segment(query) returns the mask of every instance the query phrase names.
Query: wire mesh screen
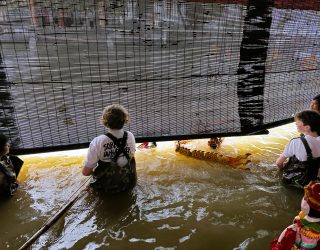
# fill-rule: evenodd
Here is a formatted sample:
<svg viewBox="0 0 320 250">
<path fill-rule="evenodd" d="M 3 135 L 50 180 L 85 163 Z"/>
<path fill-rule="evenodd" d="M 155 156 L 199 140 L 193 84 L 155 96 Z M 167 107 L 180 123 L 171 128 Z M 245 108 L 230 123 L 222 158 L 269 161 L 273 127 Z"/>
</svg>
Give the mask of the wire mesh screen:
<svg viewBox="0 0 320 250">
<path fill-rule="evenodd" d="M 138 140 L 201 137 L 211 135 L 221 135 L 242 134 L 285 121 L 298 111 L 308 108 L 308 103 L 314 95 L 320 93 L 319 75 L 320 71 L 320 1 L 268 0 L 204 0 L 192 1 L 170 0 L 85 0 L 27 0 L 0 1 L 0 97 L 0 132 L 8 134 L 15 149 L 40 149 L 57 146 L 80 145 L 105 132 L 99 121 L 103 106 L 115 103 L 123 104 L 130 113 L 130 123 L 124 128 L 133 132 Z"/>
</svg>

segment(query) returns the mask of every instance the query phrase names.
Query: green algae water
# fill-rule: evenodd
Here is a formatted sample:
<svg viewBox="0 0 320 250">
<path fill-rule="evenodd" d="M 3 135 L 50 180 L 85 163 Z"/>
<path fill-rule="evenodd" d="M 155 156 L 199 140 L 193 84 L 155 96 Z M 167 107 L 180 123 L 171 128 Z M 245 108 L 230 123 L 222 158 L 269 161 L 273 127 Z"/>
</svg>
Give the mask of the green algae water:
<svg viewBox="0 0 320 250">
<path fill-rule="evenodd" d="M 270 135 L 225 138 L 222 147 L 218 150 L 225 155 L 251 153 L 250 170 L 235 169 L 222 164 L 194 159 L 175 153 L 175 142 L 159 142 L 157 148 L 137 150 L 136 156 L 137 162 L 138 184 L 132 193 L 124 195 L 101 196 L 89 191 L 84 191 L 79 200 L 45 233 L 33 244 L 32 249 L 169 249 L 243 249 L 258 250 L 269 249 L 269 243 L 288 225 L 292 222 L 293 218 L 299 211 L 302 191 L 283 186 L 279 179 L 279 173 L 274 163 L 276 159 L 291 138 L 297 136 L 294 123 L 270 130 Z M 0 202 L 0 249 L 18 249 L 52 216 L 58 211 L 69 198 L 88 178 L 81 175 L 81 165 L 87 150 L 80 150 L 56 153 L 22 156 L 25 164 L 19 177 L 20 187 L 13 198 Z M 206 140 L 193 141 L 193 146 L 206 151 L 210 151 Z"/>
</svg>

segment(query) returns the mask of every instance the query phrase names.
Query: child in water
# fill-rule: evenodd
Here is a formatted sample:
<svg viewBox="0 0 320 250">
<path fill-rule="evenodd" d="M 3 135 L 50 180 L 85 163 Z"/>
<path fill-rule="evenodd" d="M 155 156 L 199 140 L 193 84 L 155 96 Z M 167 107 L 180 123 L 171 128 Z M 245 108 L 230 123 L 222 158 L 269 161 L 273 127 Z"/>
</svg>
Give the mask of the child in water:
<svg viewBox="0 0 320 250">
<path fill-rule="evenodd" d="M 296 114 L 295 119 L 297 130 L 302 136 L 294 138 L 290 141 L 276 161 L 278 167 L 283 170 L 283 179 L 285 183 L 302 187 L 308 184 L 310 180 L 317 180 L 318 171 L 320 164 L 320 115 L 318 112 L 310 110 L 306 110 Z"/>
<path fill-rule="evenodd" d="M 9 155 L 10 145 L 8 142 L 8 138 L 3 134 L 0 134 L 0 197 L 4 196 L 9 197 L 13 195 L 16 190 L 18 186 L 17 182 L 17 178 L 19 174 L 21 168 L 23 164 L 23 161 L 19 158 L 18 157 L 13 155 Z"/>
<path fill-rule="evenodd" d="M 149 142 L 144 142 L 137 147 L 140 149 L 146 149 L 153 148 L 157 147 L 157 144 L 154 140 L 152 143 L 151 141 L 151 145 Z"/>
<path fill-rule="evenodd" d="M 303 188 L 305 192 L 301 204 L 301 210 L 298 216 L 295 217 L 292 225 L 288 226 L 281 234 L 278 239 L 272 241 L 270 246 L 270 250 L 304 250 L 309 249 L 320 250 L 320 181 L 313 181 Z"/>
<path fill-rule="evenodd" d="M 90 185 L 97 190 L 112 193 L 116 193 L 131 190 L 135 185 L 137 180 L 136 171 L 136 165 L 134 156 L 135 152 L 135 138 L 132 133 L 123 129 L 125 123 L 127 123 L 129 118 L 128 111 L 123 106 L 116 104 L 105 107 L 103 111 L 101 119 L 101 123 L 107 128 L 108 132 L 104 135 L 100 135 L 93 139 L 90 144 L 85 162 L 82 171 L 85 176 L 93 175 L 93 180 Z"/>
<path fill-rule="evenodd" d="M 310 109 L 319 113 L 320 113 L 320 94 L 318 95 L 316 95 L 312 100 L 310 104 Z"/>
<path fill-rule="evenodd" d="M 223 141 L 223 138 L 219 137 L 213 137 L 209 139 L 208 144 L 211 148 L 215 149 L 220 148 L 221 145 Z"/>
</svg>

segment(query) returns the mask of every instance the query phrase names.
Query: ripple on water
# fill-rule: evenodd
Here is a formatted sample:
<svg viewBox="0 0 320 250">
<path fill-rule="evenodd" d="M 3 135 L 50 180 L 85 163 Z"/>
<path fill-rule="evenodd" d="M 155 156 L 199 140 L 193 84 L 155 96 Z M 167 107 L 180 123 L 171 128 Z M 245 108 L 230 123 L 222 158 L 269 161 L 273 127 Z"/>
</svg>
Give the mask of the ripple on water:
<svg viewBox="0 0 320 250">
<path fill-rule="evenodd" d="M 226 138 L 219 152 L 232 154 L 251 152 L 253 157 L 253 165 L 250 171 L 243 171 L 219 164 L 192 159 L 174 153 L 174 143 L 159 143 L 158 149 L 137 151 L 138 184 L 132 194 L 106 197 L 98 196 L 92 193 L 82 196 L 57 224 L 44 234 L 34 246 L 34 249 L 103 249 L 107 247 L 111 249 L 253 249 L 268 249 L 270 241 L 290 223 L 299 208 L 301 193 L 283 187 L 279 181 L 274 163 L 277 156 L 294 133 L 282 127 L 280 132 L 271 131 L 269 136 Z M 0 241 L 0 248 L 18 248 L 49 217 L 56 212 L 81 185 L 86 178 L 80 175 L 80 170 L 83 156 L 43 158 L 25 158 L 26 165 L 19 181 L 26 182 L 17 193 L 16 199 L 25 201 L 14 207 L 14 200 L 0 206 L 0 211 L 6 211 L 7 216 L 21 222 L 27 222 L 14 231 L 8 219 L 1 218 L 2 225 L 0 235 L 10 235 L 7 240 Z M 200 140 L 194 144 L 207 149 L 206 140 Z M 24 218 L 23 213 L 33 220 L 33 224 Z"/>
</svg>

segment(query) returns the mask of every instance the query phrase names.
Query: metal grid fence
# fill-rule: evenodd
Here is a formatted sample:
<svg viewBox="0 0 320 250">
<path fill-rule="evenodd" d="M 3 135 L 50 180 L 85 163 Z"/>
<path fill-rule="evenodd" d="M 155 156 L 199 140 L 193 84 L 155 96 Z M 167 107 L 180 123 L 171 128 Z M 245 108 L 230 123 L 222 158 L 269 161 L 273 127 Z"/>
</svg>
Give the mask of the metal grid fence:
<svg viewBox="0 0 320 250">
<path fill-rule="evenodd" d="M 320 93 L 320 0 L 299 2 L 292 0 L 199 0 L 195 1 L 167 0 L 72 0 L 28 0 L 12 1 L 0 1 L 0 131 L 10 137 L 13 148 L 23 150 L 31 149 L 39 151 L 54 147 L 84 146 L 96 136 L 105 132 L 99 121 L 103 106 L 118 102 L 128 109 L 131 121 L 126 128 L 135 134 L 137 141 L 198 138 L 220 135 L 238 135 L 257 131 L 289 121 L 293 114 L 308 107 L 308 103 L 314 95 Z"/>
</svg>

